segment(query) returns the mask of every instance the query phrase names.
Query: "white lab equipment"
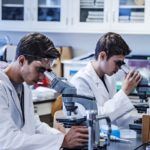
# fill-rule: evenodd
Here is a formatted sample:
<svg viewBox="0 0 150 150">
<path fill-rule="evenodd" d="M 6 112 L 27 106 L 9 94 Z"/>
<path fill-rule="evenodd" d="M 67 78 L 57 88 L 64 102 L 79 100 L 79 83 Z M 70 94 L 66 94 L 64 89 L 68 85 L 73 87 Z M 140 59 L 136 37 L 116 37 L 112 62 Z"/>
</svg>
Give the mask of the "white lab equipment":
<svg viewBox="0 0 150 150">
<path fill-rule="evenodd" d="M 33 99 L 32 97 L 33 101 L 41 101 L 45 100 L 56 99 L 59 94 L 57 93 L 58 92 L 53 89 L 45 87 L 39 87 L 41 86 L 37 87 L 36 89 L 32 89 L 32 93 Z"/>
<path fill-rule="evenodd" d="M 128 129 L 121 129 L 120 132 L 120 138 L 125 139 L 133 139 L 137 138 L 137 134 L 136 131 Z"/>
</svg>

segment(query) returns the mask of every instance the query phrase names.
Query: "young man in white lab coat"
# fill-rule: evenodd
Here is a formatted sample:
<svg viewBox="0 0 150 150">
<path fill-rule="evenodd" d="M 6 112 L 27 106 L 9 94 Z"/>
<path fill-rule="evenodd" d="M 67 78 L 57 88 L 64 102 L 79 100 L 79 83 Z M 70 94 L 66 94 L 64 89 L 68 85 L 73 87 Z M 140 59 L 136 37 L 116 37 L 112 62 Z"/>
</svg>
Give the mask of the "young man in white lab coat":
<svg viewBox="0 0 150 150">
<path fill-rule="evenodd" d="M 130 112 L 135 108 L 128 97 L 129 93 L 136 87 L 141 79 L 140 75 L 137 71 L 133 71 L 129 72 L 125 78 L 124 82 L 122 86 L 121 90 L 116 93 L 115 90 L 115 81 L 114 79 L 115 75 L 114 75 L 120 68 L 124 61 L 125 56 L 129 54 L 130 50 L 128 46 L 121 36 L 115 33 L 111 33 L 109 32 L 101 37 L 98 41 L 96 46 L 95 53 L 95 60 L 88 63 L 86 67 L 82 69 L 72 77 L 71 82 L 77 89 L 77 93 L 83 95 L 94 97 L 95 97 L 98 108 L 98 114 L 104 114 L 109 116 L 112 122 L 120 126 L 121 126 L 127 127 L 129 123 L 133 121 L 133 117 L 132 119 Z M 79 104 L 79 109 L 81 114 L 84 115 L 84 109 Z"/>
<path fill-rule="evenodd" d="M 79 147 L 85 145 L 88 139 L 88 132 L 87 128 L 83 127 L 72 127 L 68 133 L 64 134 L 57 130 L 50 127 L 44 123 L 40 122 L 39 118 L 34 115 L 34 112 L 31 92 L 29 86 L 35 83 L 44 78 L 44 70 L 51 68 L 52 61 L 60 56 L 59 52 L 57 51 L 52 42 L 45 35 L 38 33 L 32 33 L 22 38 L 18 44 L 17 48 L 16 53 L 15 61 L 10 64 L 6 69 L 0 72 L 0 149 L 3 150 L 59 150 L 60 147 L 71 148 Z"/>
</svg>

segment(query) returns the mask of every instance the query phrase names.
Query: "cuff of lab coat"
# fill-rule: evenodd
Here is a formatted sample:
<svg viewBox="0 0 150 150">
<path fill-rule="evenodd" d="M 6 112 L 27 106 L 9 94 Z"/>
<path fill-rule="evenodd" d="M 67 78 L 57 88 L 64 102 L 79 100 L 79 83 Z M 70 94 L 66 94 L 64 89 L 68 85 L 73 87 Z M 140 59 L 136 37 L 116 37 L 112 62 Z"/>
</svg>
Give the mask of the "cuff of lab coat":
<svg viewBox="0 0 150 150">
<path fill-rule="evenodd" d="M 119 91 L 115 94 L 114 99 L 118 100 L 117 101 L 118 108 L 117 111 L 114 112 L 112 116 L 111 114 L 111 117 L 112 121 L 113 121 L 124 115 L 129 112 L 133 110 L 134 108 L 134 107 L 131 101 L 128 97 L 124 92 L 125 91 L 121 90 Z"/>
<path fill-rule="evenodd" d="M 58 139 L 58 141 L 56 145 L 56 149 L 59 149 L 57 150 L 61 149 L 64 138 L 65 134 L 61 134 Z"/>
<path fill-rule="evenodd" d="M 134 107 L 130 99 L 129 98 L 122 89 L 118 92 L 118 96 L 119 94 L 123 99 L 122 104 L 129 106 L 128 107 L 128 109 L 133 108 L 134 108 Z"/>
</svg>

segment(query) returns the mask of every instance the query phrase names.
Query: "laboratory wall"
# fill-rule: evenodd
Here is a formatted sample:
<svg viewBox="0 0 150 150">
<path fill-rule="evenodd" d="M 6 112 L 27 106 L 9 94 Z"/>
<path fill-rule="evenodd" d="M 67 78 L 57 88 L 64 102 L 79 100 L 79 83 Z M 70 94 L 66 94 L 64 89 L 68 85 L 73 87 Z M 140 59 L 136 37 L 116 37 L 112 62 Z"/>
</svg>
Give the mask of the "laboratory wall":
<svg viewBox="0 0 150 150">
<path fill-rule="evenodd" d="M 74 57 L 77 56 L 84 54 L 88 52 L 92 52 L 94 51 L 97 40 L 103 35 L 101 34 L 87 34 L 81 33 L 83 34 L 75 33 L 45 33 L 54 43 L 57 46 L 72 46 L 73 50 L 73 55 Z M 150 35 L 130 35 L 132 34 L 126 35 L 124 33 L 123 37 L 129 45 L 132 50 L 132 54 L 137 54 L 146 55 L 146 54 L 150 55 Z M 0 38 L 4 37 L 7 35 L 9 38 L 11 43 L 13 44 L 17 44 L 20 38 L 26 34 L 28 33 L 26 32 L 0 32 Z"/>
</svg>

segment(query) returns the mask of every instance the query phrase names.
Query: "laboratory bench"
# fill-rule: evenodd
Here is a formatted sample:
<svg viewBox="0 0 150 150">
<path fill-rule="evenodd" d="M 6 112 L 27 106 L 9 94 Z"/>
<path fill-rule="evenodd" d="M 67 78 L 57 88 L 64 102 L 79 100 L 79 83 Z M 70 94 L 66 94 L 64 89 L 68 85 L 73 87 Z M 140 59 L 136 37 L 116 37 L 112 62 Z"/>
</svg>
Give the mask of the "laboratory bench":
<svg viewBox="0 0 150 150">
<path fill-rule="evenodd" d="M 134 149 L 139 150 L 145 150 L 144 147 L 141 147 L 137 149 L 135 148 L 139 147 L 142 143 L 141 139 L 141 135 L 137 135 L 139 136 L 135 139 L 131 139 L 130 141 L 132 142 L 123 142 L 115 141 L 111 141 L 109 146 L 106 147 L 108 148 L 93 149 L 96 150 L 136 150 Z M 75 150 L 88 150 L 86 149 L 72 149 Z M 70 150 L 68 149 L 62 149 L 65 150 Z"/>
<path fill-rule="evenodd" d="M 117 142 L 113 141 L 110 143 L 110 146 L 107 147 L 107 150 L 134 150 L 139 146 L 142 144 L 142 139 L 140 134 L 139 133 L 136 139 L 131 139 L 130 142 L 123 142 L 115 141 Z M 144 148 L 142 147 L 140 148 L 136 150 L 144 150 Z"/>
</svg>

